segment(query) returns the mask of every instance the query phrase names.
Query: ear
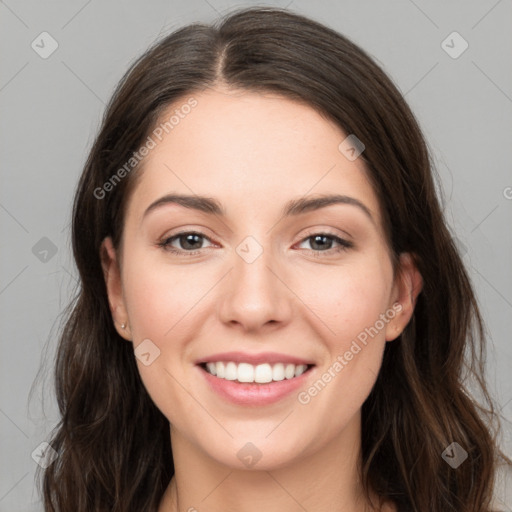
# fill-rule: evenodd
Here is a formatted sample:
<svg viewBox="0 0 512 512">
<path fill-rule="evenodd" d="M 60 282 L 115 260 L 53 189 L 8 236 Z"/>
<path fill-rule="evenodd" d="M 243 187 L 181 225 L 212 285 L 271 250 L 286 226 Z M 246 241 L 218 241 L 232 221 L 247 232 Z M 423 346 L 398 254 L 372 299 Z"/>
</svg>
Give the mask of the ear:
<svg viewBox="0 0 512 512">
<path fill-rule="evenodd" d="M 131 334 L 126 307 L 123 294 L 120 269 L 117 255 L 110 236 L 103 240 L 100 249 L 100 257 L 105 281 L 106 285 L 109 303 L 115 327 L 120 336 L 131 342 Z M 124 323 L 125 329 L 121 328 Z"/>
<path fill-rule="evenodd" d="M 414 259 L 410 253 L 402 253 L 393 288 L 392 299 L 390 306 L 397 314 L 389 321 L 386 327 L 386 341 L 391 341 L 395 339 L 400 335 L 407 325 L 412 317 L 418 296 L 422 289 L 423 285 L 423 280 L 419 271 L 416 266 Z"/>
</svg>

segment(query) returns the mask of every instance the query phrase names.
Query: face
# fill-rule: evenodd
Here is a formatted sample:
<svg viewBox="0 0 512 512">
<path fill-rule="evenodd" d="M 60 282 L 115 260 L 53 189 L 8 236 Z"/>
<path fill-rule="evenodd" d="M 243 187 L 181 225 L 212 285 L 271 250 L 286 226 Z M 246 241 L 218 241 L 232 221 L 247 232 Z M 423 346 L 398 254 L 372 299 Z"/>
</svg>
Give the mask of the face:
<svg viewBox="0 0 512 512">
<path fill-rule="evenodd" d="M 197 104 L 147 155 L 143 172 L 128 204 L 121 246 L 115 252 L 109 239 L 105 239 L 102 255 L 112 313 L 118 332 L 135 346 L 139 373 L 153 401 L 170 422 L 174 433 L 207 457 L 230 467 L 247 468 L 246 454 L 261 457 L 257 468 L 276 468 L 322 450 L 359 421 L 361 407 L 375 383 L 386 343 L 398 337 L 412 314 L 419 277 L 408 255 L 402 255 L 402 271 L 394 276 L 378 202 L 361 159 L 350 160 L 338 147 L 348 134 L 308 106 L 275 95 L 215 88 L 194 95 Z M 188 195 L 198 202 L 198 196 L 214 200 L 220 211 L 198 208 L 160 199 L 168 195 Z M 342 200 L 303 208 L 305 201 L 335 194 Z M 167 120 L 180 103 L 175 103 L 163 117 Z M 291 212 L 286 209 L 298 200 Z"/>
</svg>

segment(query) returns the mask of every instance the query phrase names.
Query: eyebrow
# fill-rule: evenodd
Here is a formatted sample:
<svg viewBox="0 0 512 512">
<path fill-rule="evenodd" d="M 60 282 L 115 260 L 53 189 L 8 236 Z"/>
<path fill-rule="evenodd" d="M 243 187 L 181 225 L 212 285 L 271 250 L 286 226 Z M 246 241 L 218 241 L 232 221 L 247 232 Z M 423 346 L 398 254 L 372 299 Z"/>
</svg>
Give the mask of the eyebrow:
<svg viewBox="0 0 512 512">
<path fill-rule="evenodd" d="M 375 225 L 375 221 L 368 207 L 358 199 L 349 196 L 336 194 L 329 194 L 306 197 L 302 197 L 288 201 L 284 206 L 281 212 L 281 217 L 295 216 L 327 207 L 334 204 L 344 204 L 354 206 L 358 208 L 365 213 Z M 164 205 L 171 204 L 177 204 L 181 206 L 208 214 L 219 216 L 225 218 L 226 212 L 221 203 L 213 198 L 195 195 L 179 194 L 168 194 L 152 202 L 145 211 L 143 215 L 143 219 L 151 212 Z"/>
</svg>

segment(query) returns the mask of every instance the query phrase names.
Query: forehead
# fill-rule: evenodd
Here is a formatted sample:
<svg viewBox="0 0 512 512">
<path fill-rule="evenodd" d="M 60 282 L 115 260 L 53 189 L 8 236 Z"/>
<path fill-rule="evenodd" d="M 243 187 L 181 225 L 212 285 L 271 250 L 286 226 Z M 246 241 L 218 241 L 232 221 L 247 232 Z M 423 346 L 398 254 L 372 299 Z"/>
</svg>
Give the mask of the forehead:
<svg viewBox="0 0 512 512">
<path fill-rule="evenodd" d="M 224 204 L 227 213 L 239 216 L 241 211 L 249 217 L 260 214 L 262 209 L 279 211 L 289 199 L 308 195 L 337 193 L 354 197 L 364 202 L 376 220 L 380 222 L 378 201 L 368 180 L 362 159 L 349 160 L 339 148 L 348 135 L 341 128 L 308 105 L 275 94 L 225 89 L 217 87 L 189 95 L 169 106 L 161 117 L 151 136 L 155 144 L 143 162 L 142 174 L 136 186 L 128 209 L 129 215 L 141 217 L 146 207 L 160 196 L 171 193 L 194 194 L 218 198 Z M 193 108 L 181 108 L 191 96 L 197 102 Z"/>
</svg>

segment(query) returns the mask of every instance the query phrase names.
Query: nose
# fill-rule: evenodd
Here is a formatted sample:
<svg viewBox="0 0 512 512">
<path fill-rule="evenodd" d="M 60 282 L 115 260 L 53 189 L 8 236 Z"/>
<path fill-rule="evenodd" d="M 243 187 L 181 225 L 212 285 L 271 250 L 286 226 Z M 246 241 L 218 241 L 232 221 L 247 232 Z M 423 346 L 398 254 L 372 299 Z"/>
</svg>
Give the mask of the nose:
<svg viewBox="0 0 512 512">
<path fill-rule="evenodd" d="M 275 328 L 282 326 L 290 321 L 294 296 L 287 284 L 286 272 L 270 251 L 254 243 L 238 248 L 238 252 L 234 252 L 231 270 L 224 279 L 224 283 L 219 298 L 219 314 L 223 323 L 237 326 L 245 331 L 254 332 L 262 329 Z M 250 248 L 244 253 L 243 247 Z"/>
</svg>

